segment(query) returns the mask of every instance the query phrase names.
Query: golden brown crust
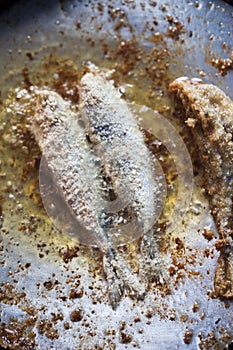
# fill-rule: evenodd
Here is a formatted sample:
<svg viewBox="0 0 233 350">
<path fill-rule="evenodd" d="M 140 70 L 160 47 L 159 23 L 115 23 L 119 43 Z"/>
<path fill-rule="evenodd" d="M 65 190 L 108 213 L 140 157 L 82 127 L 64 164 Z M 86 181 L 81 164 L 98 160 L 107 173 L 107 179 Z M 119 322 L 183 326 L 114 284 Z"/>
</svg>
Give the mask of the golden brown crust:
<svg viewBox="0 0 233 350">
<path fill-rule="evenodd" d="M 197 79 L 190 80 L 186 78 L 181 78 L 174 81 L 170 86 L 170 90 L 181 103 L 185 111 L 183 118 L 189 129 L 194 141 L 194 145 L 197 149 L 199 161 L 204 171 L 204 185 L 209 197 L 211 210 L 213 215 L 221 238 L 225 244 L 221 247 L 219 261 L 215 277 L 215 294 L 221 297 L 228 298 L 233 298 L 233 246 L 232 242 L 233 234 L 233 193 L 232 189 L 233 181 L 233 102 L 224 92 L 215 86 L 210 84 L 203 84 Z"/>
</svg>

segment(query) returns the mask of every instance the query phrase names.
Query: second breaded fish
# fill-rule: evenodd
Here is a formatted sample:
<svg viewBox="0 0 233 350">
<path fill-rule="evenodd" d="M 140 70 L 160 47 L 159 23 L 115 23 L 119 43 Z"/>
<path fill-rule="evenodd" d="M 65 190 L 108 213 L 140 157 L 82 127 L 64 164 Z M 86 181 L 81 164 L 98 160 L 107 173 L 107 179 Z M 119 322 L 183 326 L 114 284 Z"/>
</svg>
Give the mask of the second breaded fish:
<svg viewBox="0 0 233 350">
<path fill-rule="evenodd" d="M 186 78 L 179 78 L 170 85 L 170 90 L 183 105 L 184 111 L 183 118 L 188 127 L 193 138 L 200 164 L 202 165 L 204 172 L 204 186 L 208 194 L 211 208 L 220 236 L 220 255 L 215 276 L 215 295 L 225 298 L 233 298 L 233 191 L 233 102 L 224 92 L 217 87 L 211 84 L 204 84 L 197 79 L 190 80 Z"/>
</svg>

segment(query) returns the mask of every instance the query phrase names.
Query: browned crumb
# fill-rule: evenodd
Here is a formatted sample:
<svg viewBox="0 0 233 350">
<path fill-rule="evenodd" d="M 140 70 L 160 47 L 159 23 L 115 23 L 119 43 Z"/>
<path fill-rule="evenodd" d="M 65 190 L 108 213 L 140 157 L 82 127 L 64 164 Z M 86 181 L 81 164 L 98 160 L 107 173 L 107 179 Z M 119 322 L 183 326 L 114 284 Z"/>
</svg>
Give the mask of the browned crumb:
<svg viewBox="0 0 233 350">
<path fill-rule="evenodd" d="M 123 332 L 121 332 L 120 335 L 120 342 L 124 344 L 130 343 L 132 341 L 132 337 L 129 333 Z"/>
<path fill-rule="evenodd" d="M 44 334 L 47 338 L 52 339 L 57 339 L 59 338 L 59 334 L 58 330 L 54 328 L 54 324 L 53 324 L 52 320 L 46 319 L 42 319 L 37 326 L 38 330 L 38 331 L 40 334 Z"/>
<path fill-rule="evenodd" d="M 11 284 L 7 282 L 2 282 L 0 285 L 0 301 L 10 305 L 14 305 L 15 303 L 19 303 L 20 301 L 21 300 L 26 297 L 26 292 L 16 293 L 14 285 Z"/>
<path fill-rule="evenodd" d="M 59 254 L 62 258 L 65 263 L 68 263 L 69 262 L 74 258 L 78 256 L 78 253 L 80 249 L 79 246 L 77 246 L 70 248 L 67 246 L 67 250 L 66 251 L 62 251 L 60 248 L 59 253 Z"/>
<path fill-rule="evenodd" d="M 216 334 L 216 329 L 212 329 L 207 335 L 205 338 L 201 333 L 199 335 L 200 341 L 198 345 L 201 350 L 210 350 L 214 349 L 219 350 L 228 348 L 229 349 L 230 349 L 230 345 L 229 347 L 227 346 L 223 348 L 223 343 L 231 345 L 232 344 L 231 341 L 232 338 L 228 333 L 225 328 L 221 327 L 220 327 L 219 331 L 219 335 Z"/>
<path fill-rule="evenodd" d="M 224 59 L 222 58 L 212 59 L 211 63 L 212 65 L 213 66 L 217 68 L 219 72 L 218 75 L 225 76 L 228 72 L 229 70 L 233 69 L 233 51 L 232 54 L 230 58 L 226 58 Z"/>
<path fill-rule="evenodd" d="M 79 288 L 81 289 L 71 289 L 69 295 L 69 296 L 71 299 L 80 298 L 83 296 L 84 292 L 83 288 Z"/>
<path fill-rule="evenodd" d="M 73 322 L 78 322 L 82 320 L 83 316 L 83 312 L 82 308 L 79 308 L 75 309 L 75 310 L 71 312 L 70 316 L 70 320 Z"/>
<path fill-rule="evenodd" d="M 204 238 L 208 240 L 209 241 L 213 239 L 214 238 L 214 234 L 212 230 L 205 229 L 204 228 L 203 233 Z"/>
<path fill-rule="evenodd" d="M 186 344 L 190 344 L 192 340 L 193 334 L 194 333 L 190 330 L 186 329 L 184 336 L 184 343 Z"/>
<path fill-rule="evenodd" d="M 196 302 L 194 302 L 192 309 L 194 313 L 198 311 L 199 309 L 200 308 L 198 303 Z"/>
<path fill-rule="evenodd" d="M 173 16 L 168 16 L 168 22 L 171 24 L 168 29 L 167 36 L 170 37 L 175 40 L 179 40 L 181 34 L 183 34 L 187 31 L 184 29 L 184 25 L 180 22 L 178 21 L 174 21 L 174 20 L 170 18 Z"/>
<path fill-rule="evenodd" d="M 0 346 L 3 346 L 4 348 L 15 349 L 20 349 L 25 350 L 23 349 L 31 350 L 35 349 L 37 347 L 36 340 L 36 334 L 32 331 L 29 329 L 35 324 L 36 320 L 35 318 L 33 322 L 32 321 L 28 322 L 26 319 L 23 323 L 14 319 L 13 318 L 9 324 L 1 323 L 0 328 Z"/>
</svg>

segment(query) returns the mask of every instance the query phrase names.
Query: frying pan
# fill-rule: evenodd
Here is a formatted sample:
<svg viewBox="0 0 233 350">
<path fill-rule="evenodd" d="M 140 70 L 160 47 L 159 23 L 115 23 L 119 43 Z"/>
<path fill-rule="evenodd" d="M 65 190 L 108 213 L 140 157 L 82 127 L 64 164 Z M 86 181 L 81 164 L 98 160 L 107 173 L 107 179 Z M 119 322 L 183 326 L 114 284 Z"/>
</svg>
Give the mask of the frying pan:
<svg viewBox="0 0 233 350">
<path fill-rule="evenodd" d="M 195 183 L 190 207 L 185 218 L 167 240 L 166 250 L 160 253 L 170 267 L 176 254 L 176 271 L 168 277 L 169 289 L 151 281 L 145 300 L 136 301 L 125 295 L 115 311 L 107 301 L 106 284 L 102 270 L 101 255 L 98 250 L 79 245 L 74 240 L 59 233 L 53 228 L 41 204 L 38 188 L 38 166 L 39 150 L 30 139 L 31 149 L 16 144 L 5 135 L 8 125 L 16 126 L 21 122 L 9 121 L 2 112 L 0 149 L 1 155 L 0 183 L 1 191 L 1 252 L 0 277 L 1 289 L 0 310 L 1 316 L 0 343 L 3 348 L 14 349 L 179 349 L 233 349 L 233 303 L 212 298 L 211 293 L 218 254 L 213 245 L 218 236 L 203 190 Z M 220 1 L 137 1 L 65 1 L 22 1 L 9 3 L 0 14 L 1 80 L 1 100 L 5 99 L 10 89 L 31 84 L 44 85 L 64 93 L 73 88 L 85 62 L 90 61 L 103 68 L 114 68 L 117 84 L 125 86 L 127 99 L 158 110 L 176 126 L 176 121 L 172 120 L 172 103 L 167 91 L 168 83 L 180 76 L 199 77 L 218 86 L 233 99 L 233 70 L 228 70 L 224 75 L 213 62 L 219 58 L 229 58 L 232 53 L 232 37 L 233 9 L 230 4 Z M 204 230 L 213 230 L 214 238 L 208 241 L 203 234 Z M 125 43 L 129 46 L 125 52 L 122 48 Z"/>
</svg>

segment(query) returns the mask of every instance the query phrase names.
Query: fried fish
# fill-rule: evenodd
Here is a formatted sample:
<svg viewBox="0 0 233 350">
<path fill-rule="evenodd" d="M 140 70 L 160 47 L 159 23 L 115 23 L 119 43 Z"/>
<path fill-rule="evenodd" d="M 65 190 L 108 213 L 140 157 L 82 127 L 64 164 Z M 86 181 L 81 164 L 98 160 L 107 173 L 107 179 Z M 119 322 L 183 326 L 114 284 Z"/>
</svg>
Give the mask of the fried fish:
<svg viewBox="0 0 233 350">
<path fill-rule="evenodd" d="M 36 95 L 37 102 L 34 115 L 31 121 L 31 129 L 44 157 L 55 184 L 73 215 L 87 235 L 91 235 L 93 239 L 93 245 L 97 245 L 103 253 L 103 265 L 108 285 L 109 296 L 111 304 L 115 308 L 123 294 L 125 289 L 138 298 L 142 298 L 145 293 L 145 286 L 132 269 L 123 254 L 117 250 L 117 245 L 127 243 L 140 236 L 147 233 L 153 226 L 155 218 L 162 209 L 160 201 L 160 181 L 156 177 L 156 165 L 150 152 L 145 145 L 142 134 L 134 116 L 116 88 L 101 74 L 97 72 L 89 72 L 84 75 L 80 82 L 80 90 L 81 102 L 78 113 L 71 109 L 71 105 L 56 93 L 48 90 L 37 90 Z"/>
<path fill-rule="evenodd" d="M 233 191 L 233 102 L 224 92 L 217 87 L 211 84 L 204 84 L 198 79 L 179 78 L 170 84 L 170 90 L 182 106 L 184 110 L 182 117 L 188 128 L 197 150 L 197 155 L 204 172 L 204 186 L 208 194 L 211 210 L 219 233 L 220 239 L 218 246 L 220 251 L 215 277 L 214 285 L 215 289 L 215 295 L 221 298 L 233 298 Z"/>
</svg>

